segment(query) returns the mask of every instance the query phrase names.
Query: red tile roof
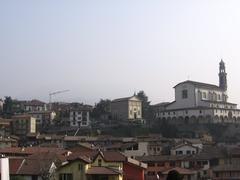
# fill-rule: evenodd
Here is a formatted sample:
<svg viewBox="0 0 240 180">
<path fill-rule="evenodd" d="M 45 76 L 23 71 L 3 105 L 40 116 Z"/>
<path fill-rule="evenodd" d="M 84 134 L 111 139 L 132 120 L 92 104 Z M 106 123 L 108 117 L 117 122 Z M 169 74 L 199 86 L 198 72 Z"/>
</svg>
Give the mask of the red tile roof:
<svg viewBox="0 0 240 180">
<path fill-rule="evenodd" d="M 25 148 L 17 147 L 12 147 L 10 148 L 4 148 L 0 149 L 0 154 L 4 154 L 8 155 L 12 154 L 19 155 L 31 155 L 37 153 L 56 152 L 54 153 L 61 154 L 67 154 L 68 151 L 61 148 L 57 148 L 41 147 L 23 147 Z"/>
<path fill-rule="evenodd" d="M 84 157 L 84 156 L 90 159 L 94 160 L 96 159 L 98 155 L 101 155 L 104 160 L 108 162 L 123 162 L 127 161 L 127 157 L 121 153 L 120 152 L 110 151 L 102 151 L 104 152 L 97 150 L 90 150 L 86 151 L 82 151 L 76 152 L 76 151 L 71 154 L 68 158 L 68 160 L 74 160 L 79 158 L 80 157 Z"/>
<path fill-rule="evenodd" d="M 54 162 L 55 166 L 60 166 L 65 160 L 64 156 L 59 155 L 53 152 L 46 152 L 44 153 L 40 153 L 34 154 L 26 158 L 19 169 L 18 169 L 17 173 L 21 175 L 41 175 L 44 173 L 49 172 L 50 169 Z"/>
<path fill-rule="evenodd" d="M 126 156 L 119 152 L 113 151 L 105 151 L 102 153 L 98 153 L 102 155 L 103 155 L 103 159 L 106 161 L 111 162 L 117 162 L 115 161 L 120 162 L 125 162 L 126 160 Z"/>
</svg>

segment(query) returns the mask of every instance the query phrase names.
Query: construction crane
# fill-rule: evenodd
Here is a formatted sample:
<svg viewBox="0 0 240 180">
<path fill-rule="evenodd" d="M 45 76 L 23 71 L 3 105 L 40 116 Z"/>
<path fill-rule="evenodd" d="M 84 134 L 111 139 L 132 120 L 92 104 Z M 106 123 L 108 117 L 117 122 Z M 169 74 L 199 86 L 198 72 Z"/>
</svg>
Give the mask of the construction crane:
<svg viewBox="0 0 240 180">
<path fill-rule="evenodd" d="M 49 94 L 49 99 L 50 111 L 52 107 L 52 96 L 63 93 L 70 91 L 71 90 L 61 90 L 63 91 L 58 91 L 50 93 Z"/>
</svg>

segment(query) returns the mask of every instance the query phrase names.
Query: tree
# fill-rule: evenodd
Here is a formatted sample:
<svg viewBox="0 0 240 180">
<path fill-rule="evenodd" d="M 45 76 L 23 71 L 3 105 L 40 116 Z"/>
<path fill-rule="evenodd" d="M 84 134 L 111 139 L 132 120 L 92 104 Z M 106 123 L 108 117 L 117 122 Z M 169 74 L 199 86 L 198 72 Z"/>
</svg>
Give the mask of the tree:
<svg viewBox="0 0 240 180">
<path fill-rule="evenodd" d="M 110 114 L 111 110 L 111 100 L 107 99 L 103 100 L 102 98 L 95 106 L 93 110 L 92 115 L 95 118 L 99 118 L 102 116 L 100 115 Z"/>
<path fill-rule="evenodd" d="M 148 123 L 150 124 L 151 120 L 153 120 L 154 116 L 154 112 L 151 106 L 150 105 L 150 100 L 149 102 L 148 97 L 142 89 L 141 92 L 140 90 L 137 94 L 137 96 L 142 102 L 142 114 L 143 120 L 144 118 L 147 122 Z"/>
<path fill-rule="evenodd" d="M 5 118 L 11 118 L 11 117 L 13 114 L 13 101 L 11 97 L 10 96 L 6 96 L 4 101 L 3 108 L 3 114 Z"/>
<path fill-rule="evenodd" d="M 183 178 L 183 177 L 178 171 L 174 170 L 173 170 L 169 172 L 167 178 L 167 180 L 182 180 Z"/>
</svg>

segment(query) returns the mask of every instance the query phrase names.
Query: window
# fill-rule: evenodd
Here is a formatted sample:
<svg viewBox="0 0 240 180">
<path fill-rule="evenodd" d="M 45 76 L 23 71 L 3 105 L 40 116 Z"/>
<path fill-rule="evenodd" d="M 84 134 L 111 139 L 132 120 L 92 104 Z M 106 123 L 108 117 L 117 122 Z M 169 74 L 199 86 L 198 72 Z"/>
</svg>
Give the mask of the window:
<svg viewBox="0 0 240 180">
<path fill-rule="evenodd" d="M 206 92 L 203 92 L 202 94 L 202 98 L 205 99 L 206 99 Z"/>
<path fill-rule="evenodd" d="M 202 111 L 202 110 L 200 110 L 199 112 L 201 115 Z"/>
<path fill-rule="evenodd" d="M 187 99 L 188 97 L 188 91 L 187 90 L 183 90 L 182 93 L 182 99 Z"/>
<path fill-rule="evenodd" d="M 159 167 L 163 167 L 164 166 L 164 162 L 160 162 L 156 165 Z"/>
<path fill-rule="evenodd" d="M 83 169 L 83 164 L 79 164 L 78 167 L 79 171 L 83 171 L 84 167 Z"/>
<path fill-rule="evenodd" d="M 102 164 L 102 159 L 98 159 L 98 166 L 100 166 L 101 168 Z"/>
<path fill-rule="evenodd" d="M 130 110 L 130 115 L 132 115 L 132 110 Z"/>
<path fill-rule="evenodd" d="M 146 174 L 149 176 L 155 176 L 155 172 L 154 171 L 150 171 Z"/>
<path fill-rule="evenodd" d="M 178 155 L 182 155 L 184 153 L 181 151 L 176 151 L 177 156 Z"/>
<path fill-rule="evenodd" d="M 148 163 L 148 166 L 151 167 L 155 167 L 155 164 L 153 163 Z"/>
<path fill-rule="evenodd" d="M 60 180 L 73 180 L 73 174 L 60 174 L 59 179 Z"/>
<path fill-rule="evenodd" d="M 191 154 L 191 151 L 188 150 L 187 153 L 188 155 Z"/>
</svg>

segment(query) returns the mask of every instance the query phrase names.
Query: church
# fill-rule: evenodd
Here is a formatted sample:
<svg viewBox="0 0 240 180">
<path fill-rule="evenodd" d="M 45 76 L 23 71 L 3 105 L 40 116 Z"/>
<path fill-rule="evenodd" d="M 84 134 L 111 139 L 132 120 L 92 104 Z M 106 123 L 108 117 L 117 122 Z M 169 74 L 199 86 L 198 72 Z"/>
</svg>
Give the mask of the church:
<svg viewBox="0 0 240 180">
<path fill-rule="evenodd" d="M 158 109 L 156 113 L 156 118 L 162 121 L 174 124 L 209 123 L 240 123 L 240 111 L 237 107 L 237 104 L 232 103 L 228 102 L 227 87 L 227 76 L 225 64 L 222 59 L 219 65 L 219 86 L 215 85 L 187 80 L 178 84 L 174 87 L 175 91 L 175 101 L 169 103 L 165 103 L 159 104 Z"/>
</svg>

